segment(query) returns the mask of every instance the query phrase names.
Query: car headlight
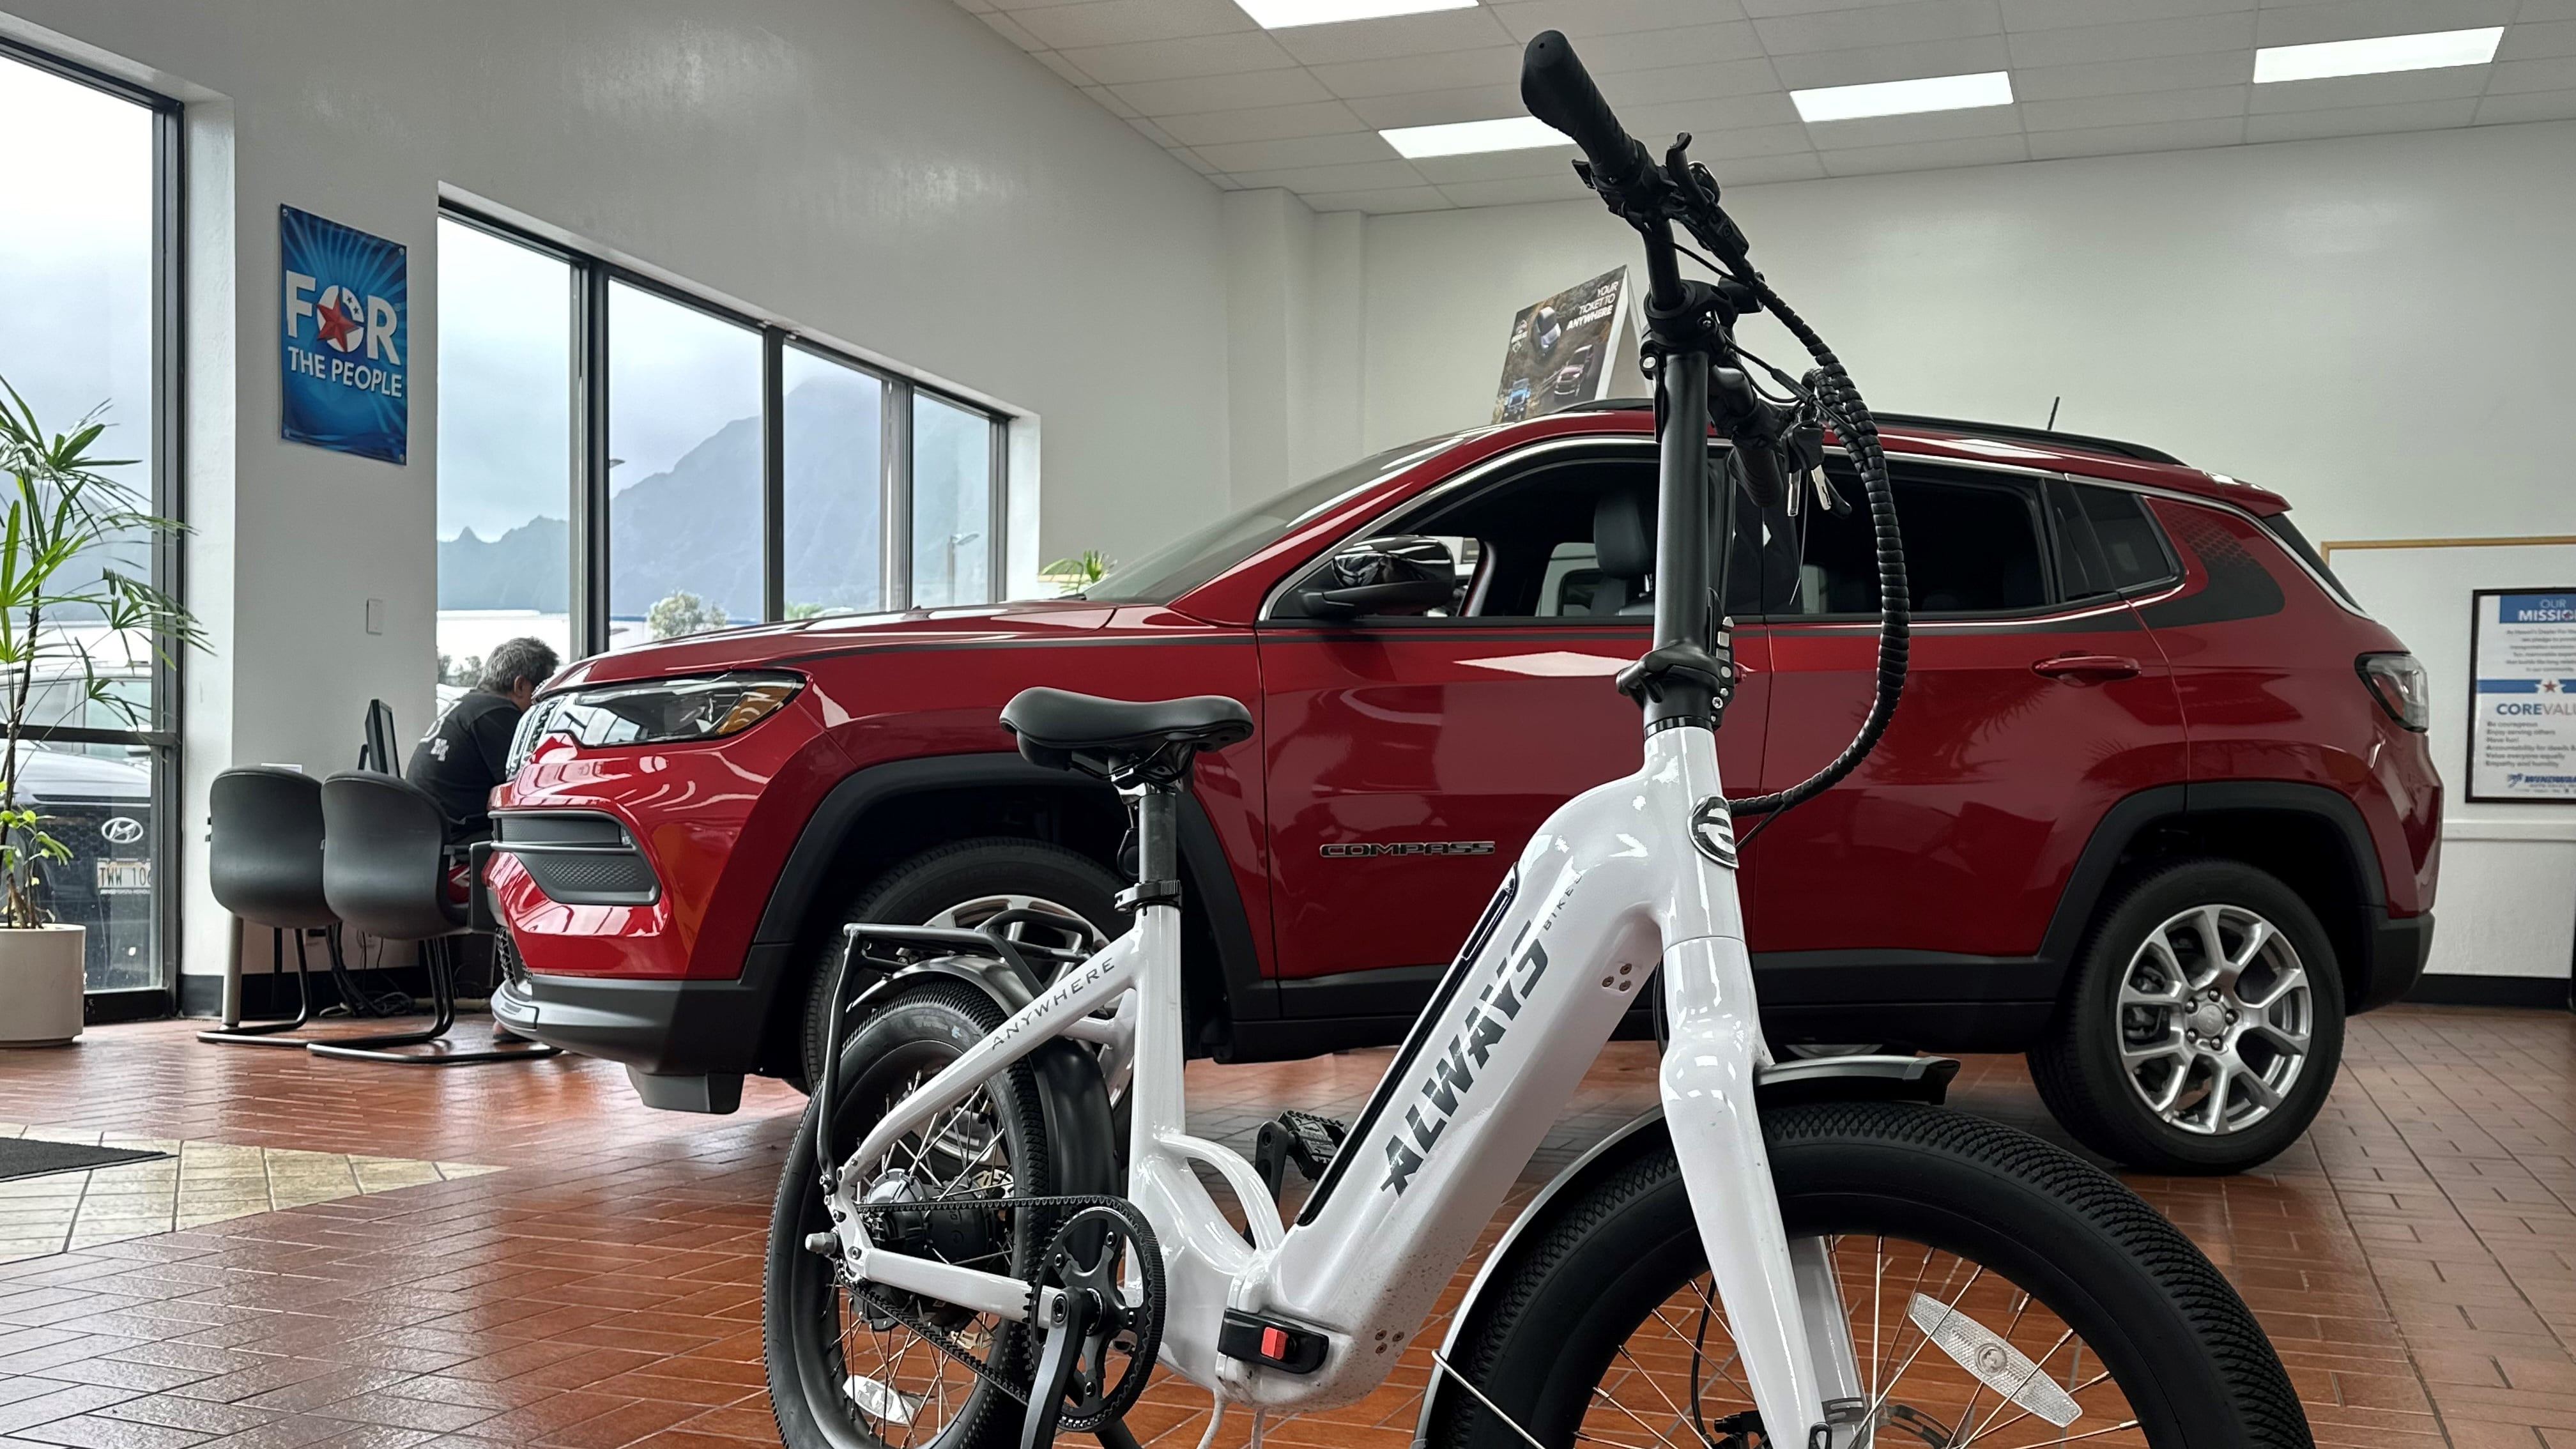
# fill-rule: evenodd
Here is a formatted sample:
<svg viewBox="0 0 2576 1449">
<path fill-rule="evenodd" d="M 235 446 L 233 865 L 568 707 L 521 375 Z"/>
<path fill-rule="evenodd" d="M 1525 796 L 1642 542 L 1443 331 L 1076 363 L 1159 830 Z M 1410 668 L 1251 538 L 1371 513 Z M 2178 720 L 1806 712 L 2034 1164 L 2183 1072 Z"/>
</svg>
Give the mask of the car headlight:
<svg viewBox="0 0 2576 1449">
<path fill-rule="evenodd" d="M 738 734 L 780 709 L 803 687 L 801 677 L 781 672 L 741 671 L 708 676 L 627 682 L 570 690 L 538 700 L 523 717 L 513 740 L 511 765 L 514 772 L 546 735 L 563 735 L 583 747 L 684 743 L 719 739 Z"/>
</svg>

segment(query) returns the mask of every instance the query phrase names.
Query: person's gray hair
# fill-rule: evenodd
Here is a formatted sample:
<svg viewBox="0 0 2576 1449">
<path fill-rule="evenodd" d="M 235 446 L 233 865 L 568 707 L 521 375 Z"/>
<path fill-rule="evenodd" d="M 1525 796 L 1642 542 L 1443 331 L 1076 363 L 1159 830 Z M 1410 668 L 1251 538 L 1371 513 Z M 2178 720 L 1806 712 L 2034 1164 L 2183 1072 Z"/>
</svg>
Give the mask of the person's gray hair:
<svg viewBox="0 0 2576 1449">
<path fill-rule="evenodd" d="M 480 682 L 481 688 L 500 693 L 510 693 L 522 678 L 533 686 L 540 685 L 557 671 L 559 662 L 555 651 L 541 639 L 524 636 L 508 640 L 494 648 L 484 665 Z"/>
</svg>

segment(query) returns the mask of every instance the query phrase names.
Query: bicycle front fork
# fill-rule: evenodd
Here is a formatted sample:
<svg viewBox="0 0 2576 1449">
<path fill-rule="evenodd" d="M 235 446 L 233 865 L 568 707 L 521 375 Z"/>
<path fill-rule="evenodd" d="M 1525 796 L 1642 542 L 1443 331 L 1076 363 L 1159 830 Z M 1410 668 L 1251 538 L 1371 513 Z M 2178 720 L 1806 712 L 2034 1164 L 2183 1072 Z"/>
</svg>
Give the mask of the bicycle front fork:
<svg viewBox="0 0 2576 1449">
<path fill-rule="evenodd" d="M 1865 1412 L 1838 1285 L 1821 1242 L 1794 1253 L 1785 1232 L 1755 1098 L 1756 1070 L 1766 1062 L 1748 955 L 1737 937 L 1703 936 L 1670 944 L 1661 962 L 1671 1037 L 1662 1059 L 1660 1089 L 1667 1123 L 1716 1288 L 1770 1444 L 1811 1449 L 1845 1449 Z"/>
</svg>

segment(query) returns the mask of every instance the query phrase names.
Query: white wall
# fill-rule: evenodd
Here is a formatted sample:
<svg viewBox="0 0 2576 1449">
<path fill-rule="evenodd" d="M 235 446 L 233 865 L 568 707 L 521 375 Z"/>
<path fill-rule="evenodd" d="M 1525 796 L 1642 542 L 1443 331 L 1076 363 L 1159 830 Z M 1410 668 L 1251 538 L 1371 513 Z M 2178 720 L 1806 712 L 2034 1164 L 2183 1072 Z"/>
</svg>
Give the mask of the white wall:
<svg viewBox="0 0 2576 1449">
<path fill-rule="evenodd" d="M 1232 498 L 1238 506 L 1256 502 L 1360 456 L 1362 239 L 1365 217 L 1352 211 L 1318 216 L 1288 190 L 1266 189 L 1231 193 L 1223 198 L 1228 267 L 1227 335 Z"/>
<path fill-rule="evenodd" d="M 2136 439 L 2285 492 L 2312 539 L 2576 535 L 2576 491 L 2560 436 L 2576 368 L 2576 127 L 2562 122 L 1747 187 L 1728 195 L 1768 276 L 1836 348 L 1877 407 L 2038 425 L 2061 393 L 2060 427 Z M 1632 233 L 1587 201 L 1371 218 L 1365 237 L 1363 439 L 1372 448 L 1487 419 L 1512 316 L 1522 305 L 1637 256 Z M 2576 927 L 2576 807 L 2468 805 L 2452 715 L 2465 695 L 2469 588 L 2576 583 L 2511 549 L 2473 549 L 2434 575 L 2411 553 L 2344 553 L 2363 599 L 2417 646 L 2433 671 L 2449 806 L 2437 971 L 2565 978 Z M 1786 335 L 1765 324 L 1746 334 L 1776 362 L 1799 365 Z"/>
<path fill-rule="evenodd" d="M 1879 407 L 2039 425 L 2061 393 L 2060 427 L 2135 439 L 2287 492 L 2312 538 L 2576 533 L 2576 498 L 2550 420 L 2564 414 L 2576 349 L 2576 123 L 2548 123 L 1746 187 L 1727 196 L 1768 276 L 1835 347 Z M 1561 287 L 1637 258 L 1632 233 L 1587 201 L 1372 218 L 1366 238 L 1366 441 L 1373 447 L 1487 419 L 1512 313 Z M 1773 361 L 1790 364 L 1786 335 L 1762 327 Z"/>
<path fill-rule="evenodd" d="M 1225 280 L 1219 193 L 947 0 L 436 0 L 350 5 L 322 0 L 1 0 L 0 28 L 191 101 L 191 430 L 192 598 L 215 631 L 217 655 L 189 663 L 185 820 L 203 822 L 205 778 L 233 762 L 294 761 L 324 771 L 352 761 L 366 700 L 387 698 L 407 734 L 427 721 L 433 658 L 437 392 L 435 212 L 442 185 L 546 221 L 573 238 L 1044 418 L 1042 530 L 1046 549 L 1147 547 L 1217 511 L 1226 500 Z M 409 246 L 413 328 L 410 466 L 396 467 L 279 442 L 277 209 L 287 202 Z M 221 927 L 200 886 L 188 901 L 188 971 L 221 969 Z M 364 599 L 390 601 L 386 633 L 364 633 Z"/>
</svg>

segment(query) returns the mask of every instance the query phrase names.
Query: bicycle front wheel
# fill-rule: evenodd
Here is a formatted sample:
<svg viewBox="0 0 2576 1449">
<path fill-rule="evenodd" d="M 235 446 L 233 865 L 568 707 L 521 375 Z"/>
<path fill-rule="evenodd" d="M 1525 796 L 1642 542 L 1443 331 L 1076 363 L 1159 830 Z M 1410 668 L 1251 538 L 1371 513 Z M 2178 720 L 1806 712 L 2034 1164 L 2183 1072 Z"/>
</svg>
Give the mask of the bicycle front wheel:
<svg viewBox="0 0 2576 1449">
<path fill-rule="evenodd" d="M 2077 1443 L 2109 1449 L 2312 1449 L 2309 1427 L 2275 1352 L 2236 1293 L 2181 1232 L 2114 1179 L 2060 1149 L 2009 1127 L 1941 1109 L 1894 1103 L 1843 1103 L 1796 1108 L 1766 1117 L 1773 1171 L 1792 1243 L 1823 1253 L 1839 1283 L 1858 1393 L 1836 1409 L 1835 1445 L 1892 1449 L 2014 1449 Z M 1668 1138 L 1643 1132 L 1540 1230 L 1517 1243 L 1457 1338 L 1453 1368 L 1542 1444 L 1707 1449 L 1746 1427 L 1752 1405 Z M 1527 1440 L 1454 1385 L 1441 1395 L 1426 1442 L 1433 1449 L 1529 1449 Z M 1806 1424 L 1752 1442 L 1803 1447 Z"/>
</svg>

